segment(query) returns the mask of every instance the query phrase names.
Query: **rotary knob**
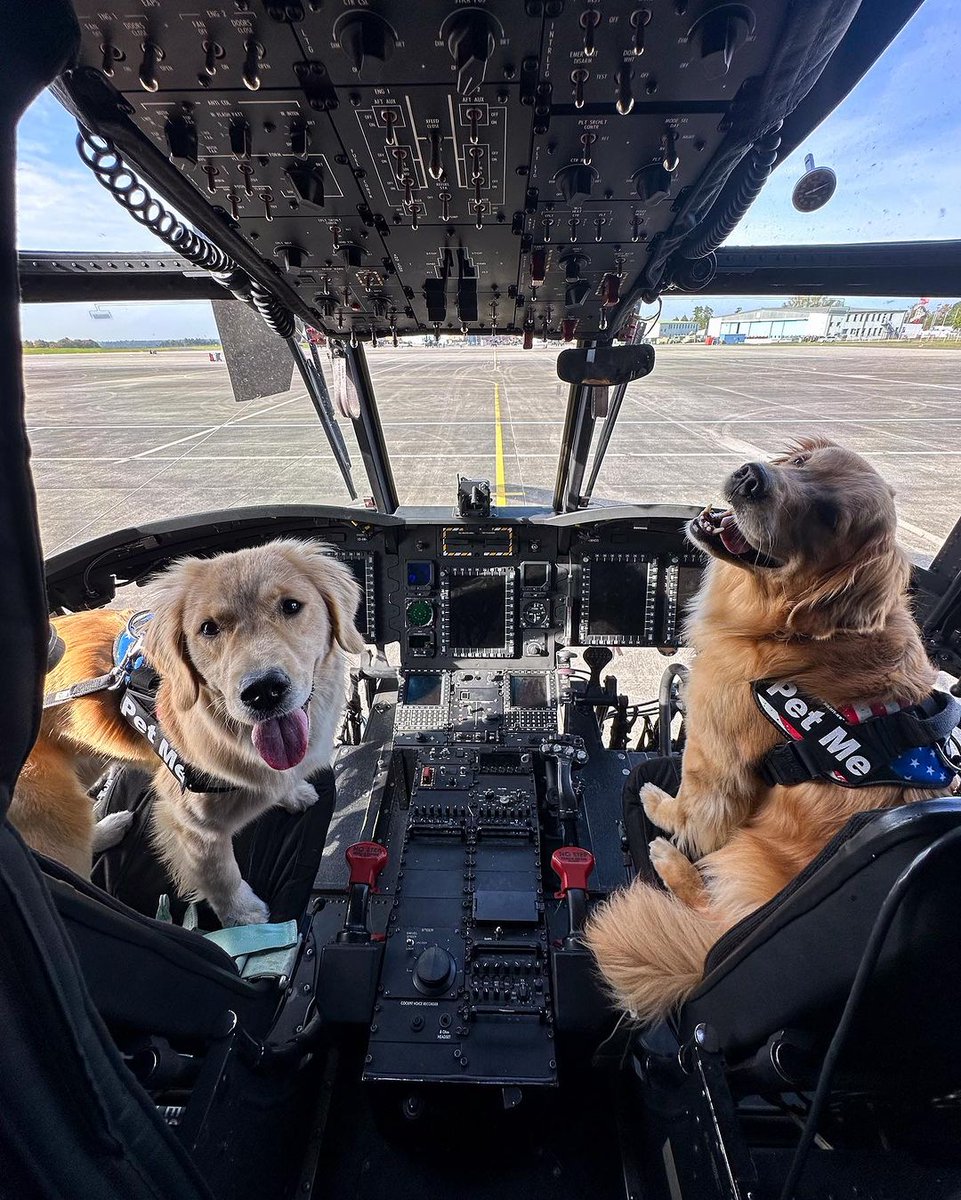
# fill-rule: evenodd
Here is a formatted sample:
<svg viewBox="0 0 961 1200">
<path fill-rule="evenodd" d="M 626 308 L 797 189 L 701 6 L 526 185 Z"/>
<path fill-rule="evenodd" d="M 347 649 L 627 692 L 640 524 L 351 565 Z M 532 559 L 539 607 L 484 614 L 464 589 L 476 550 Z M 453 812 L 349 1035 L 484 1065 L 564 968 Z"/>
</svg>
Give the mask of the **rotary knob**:
<svg viewBox="0 0 961 1200">
<path fill-rule="evenodd" d="M 752 9 L 743 4 L 734 3 L 720 5 L 708 11 L 694 23 L 689 33 L 689 40 L 697 48 L 706 78 L 721 79 L 728 73 L 735 52 L 754 33 L 755 17 Z"/>
<path fill-rule="evenodd" d="M 671 181 L 671 173 L 665 169 L 661 161 L 657 161 L 649 164 L 638 171 L 635 177 L 635 185 L 636 193 L 641 201 L 647 204 L 656 204 L 664 200 L 670 195 Z"/>
<path fill-rule="evenodd" d="M 583 163 L 574 162 L 560 169 L 554 177 L 554 182 L 562 198 L 568 203 L 578 196 L 590 197 L 595 183 L 597 179 L 597 175 L 593 168 Z"/>
<path fill-rule="evenodd" d="M 456 976 L 456 963 L 452 955 L 442 947 L 434 945 L 427 947 L 418 957 L 413 968 L 413 982 L 418 991 L 425 995 L 440 995 L 451 987 Z"/>
<path fill-rule="evenodd" d="M 350 11 L 335 25 L 335 31 L 340 47 L 350 60 L 358 76 L 377 83 L 382 67 L 393 54 L 397 40 L 394 31 L 383 18 L 374 13 L 366 11 Z"/>
<path fill-rule="evenodd" d="M 448 25 L 445 21 L 447 46 L 457 72 L 457 90 L 460 95 L 468 95 L 479 87 L 484 81 L 488 62 L 494 51 L 498 29 L 493 19 L 485 10 L 473 8 L 463 10 L 452 17 Z"/>
</svg>

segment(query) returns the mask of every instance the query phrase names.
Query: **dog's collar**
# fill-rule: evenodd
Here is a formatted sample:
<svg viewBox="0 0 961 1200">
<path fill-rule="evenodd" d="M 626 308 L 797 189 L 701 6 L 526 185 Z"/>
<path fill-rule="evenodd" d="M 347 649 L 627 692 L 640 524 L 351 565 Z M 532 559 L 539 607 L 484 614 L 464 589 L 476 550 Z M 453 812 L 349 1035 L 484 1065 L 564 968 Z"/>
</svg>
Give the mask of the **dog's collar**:
<svg viewBox="0 0 961 1200">
<path fill-rule="evenodd" d="M 788 740 L 764 754 L 757 768 L 765 783 L 791 786 L 820 777 L 846 787 L 879 786 L 947 790 L 959 772 L 952 736 L 961 720 L 961 701 L 946 692 L 934 691 L 921 704 L 867 702 L 836 708 L 805 693 L 793 681 L 765 679 L 751 683 L 753 696 L 762 713 Z"/>
</svg>

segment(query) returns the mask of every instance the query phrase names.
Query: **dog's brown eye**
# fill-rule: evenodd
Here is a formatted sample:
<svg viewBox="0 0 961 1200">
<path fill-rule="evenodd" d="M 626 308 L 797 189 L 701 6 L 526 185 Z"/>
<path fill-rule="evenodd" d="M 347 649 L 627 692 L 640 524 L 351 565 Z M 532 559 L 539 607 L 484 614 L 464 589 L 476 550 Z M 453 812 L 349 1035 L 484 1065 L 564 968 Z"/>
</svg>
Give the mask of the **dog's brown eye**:
<svg viewBox="0 0 961 1200">
<path fill-rule="evenodd" d="M 286 598 L 281 601 L 280 606 L 281 611 L 284 615 L 289 616 L 295 615 L 300 612 L 303 607 L 302 602 L 292 598 Z"/>
<path fill-rule="evenodd" d="M 210 638 L 214 637 L 221 631 L 216 622 L 211 619 L 206 619 L 200 624 L 199 631 L 202 636 Z"/>
<path fill-rule="evenodd" d="M 803 456 L 799 456 L 792 461 L 792 465 L 796 467 L 801 467 L 806 464 L 807 459 Z"/>
</svg>

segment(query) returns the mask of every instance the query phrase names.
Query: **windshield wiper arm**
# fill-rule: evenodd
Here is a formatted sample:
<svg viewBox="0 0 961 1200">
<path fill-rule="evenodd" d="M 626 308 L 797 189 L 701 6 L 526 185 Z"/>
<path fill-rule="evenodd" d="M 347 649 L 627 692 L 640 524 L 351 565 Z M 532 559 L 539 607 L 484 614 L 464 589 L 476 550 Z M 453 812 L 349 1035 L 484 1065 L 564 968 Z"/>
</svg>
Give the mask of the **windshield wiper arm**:
<svg viewBox="0 0 961 1200">
<path fill-rule="evenodd" d="M 306 387 L 308 395 L 321 423 L 324 432 L 351 499 L 356 500 L 358 496 L 352 473 L 352 467 L 344 438 L 335 418 L 331 401 L 322 370 L 315 362 L 307 360 L 296 336 L 286 339 L 296 366 Z"/>
</svg>

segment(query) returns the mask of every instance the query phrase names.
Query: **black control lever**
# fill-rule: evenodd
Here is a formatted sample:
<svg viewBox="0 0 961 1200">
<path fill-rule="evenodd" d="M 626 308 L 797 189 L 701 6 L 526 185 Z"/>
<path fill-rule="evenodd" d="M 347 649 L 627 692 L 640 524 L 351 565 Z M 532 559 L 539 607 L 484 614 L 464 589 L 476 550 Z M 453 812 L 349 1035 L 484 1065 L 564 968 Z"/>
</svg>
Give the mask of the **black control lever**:
<svg viewBox="0 0 961 1200">
<path fill-rule="evenodd" d="M 614 655 L 612 650 L 605 646 L 589 646 L 583 652 L 582 656 L 590 671 L 590 689 L 601 689 L 601 672 L 613 659 Z"/>
<path fill-rule="evenodd" d="M 548 807 L 556 807 L 559 821 L 566 837 L 573 837 L 575 820 L 577 816 L 578 798 L 573 783 L 572 770 L 587 761 L 587 752 L 572 745 L 546 742 L 540 747 L 544 758 Z"/>
<path fill-rule="evenodd" d="M 388 853 L 385 847 L 374 841 L 357 842 L 346 849 L 345 855 L 349 868 L 349 887 L 346 917 L 343 930 L 337 935 L 337 943 L 365 943 L 373 940 L 368 924 L 368 911 L 370 896 L 375 889 L 376 881 L 387 864 Z"/>
<path fill-rule="evenodd" d="M 595 864 L 594 855 L 578 846 L 565 846 L 554 851 L 551 860 L 551 866 L 560 881 L 561 887 L 555 894 L 555 899 L 567 899 L 569 920 L 569 931 L 564 940 L 564 946 L 570 949 L 580 946 L 580 936 L 587 917 L 588 882 Z"/>
</svg>

